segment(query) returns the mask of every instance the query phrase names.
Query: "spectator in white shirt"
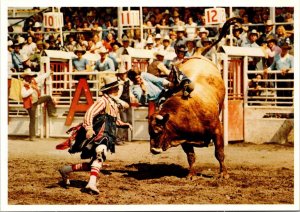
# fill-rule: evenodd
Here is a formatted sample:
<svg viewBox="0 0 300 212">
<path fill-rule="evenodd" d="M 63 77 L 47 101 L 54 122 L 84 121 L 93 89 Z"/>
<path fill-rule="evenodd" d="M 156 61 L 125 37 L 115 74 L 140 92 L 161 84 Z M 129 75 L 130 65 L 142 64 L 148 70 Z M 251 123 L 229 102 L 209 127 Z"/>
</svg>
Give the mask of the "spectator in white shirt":
<svg viewBox="0 0 300 212">
<path fill-rule="evenodd" d="M 190 16 L 188 19 L 188 23 L 185 25 L 187 37 L 188 37 L 192 38 L 191 37 L 195 38 L 196 36 L 196 29 L 197 25 L 194 21 L 193 23 L 193 18 Z"/>
<path fill-rule="evenodd" d="M 36 43 L 33 42 L 33 40 L 32 36 L 28 36 L 27 41 L 24 45 L 22 49 L 23 49 L 23 53 L 26 54 L 29 58 L 33 53 L 34 55 L 35 50 L 37 46 L 36 47 Z"/>
</svg>

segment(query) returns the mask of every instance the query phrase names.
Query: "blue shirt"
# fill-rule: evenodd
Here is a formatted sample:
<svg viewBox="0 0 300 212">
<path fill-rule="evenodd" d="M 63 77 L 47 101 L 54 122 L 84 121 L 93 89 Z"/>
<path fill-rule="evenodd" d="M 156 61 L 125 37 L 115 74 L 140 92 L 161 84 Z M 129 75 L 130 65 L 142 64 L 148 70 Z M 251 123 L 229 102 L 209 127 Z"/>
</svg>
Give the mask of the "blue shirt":
<svg viewBox="0 0 300 212">
<path fill-rule="evenodd" d="M 104 61 L 101 64 L 101 61 L 99 60 L 96 62 L 94 70 L 103 71 L 109 70 L 111 71 L 115 71 L 115 67 L 114 63 L 112 59 L 108 57 L 106 57 Z"/>
<path fill-rule="evenodd" d="M 77 58 L 76 58 L 72 60 L 72 62 L 74 69 L 78 70 L 76 71 L 81 71 L 86 70 L 86 66 L 88 65 L 88 60 L 84 58 L 81 58 L 80 60 Z"/>
<path fill-rule="evenodd" d="M 151 74 L 145 72 L 141 72 L 141 77 L 144 82 L 146 89 L 146 95 L 143 95 L 143 93 L 142 89 L 140 85 L 132 85 L 131 87 L 131 91 L 136 98 L 137 98 L 140 103 L 144 104 L 150 100 L 154 100 L 154 101 L 158 100 L 158 98 L 161 92 L 164 88 L 163 85 L 167 83 L 168 82 L 166 79 L 157 77 Z"/>
<path fill-rule="evenodd" d="M 23 69 L 21 54 L 18 54 L 14 52 L 12 52 L 12 62 L 13 66 L 17 71 L 21 71 L 21 69 Z"/>
<path fill-rule="evenodd" d="M 280 54 L 279 54 L 274 57 L 274 61 L 270 67 L 270 69 L 275 70 L 279 70 L 293 68 L 294 61 L 294 57 L 292 55 L 288 54 L 287 54 L 283 57 L 282 58 Z"/>
<path fill-rule="evenodd" d="M 241 47 L 258 47 L 256 48 L 260 47 L 256 42 L 252 43 L 247 39 L 246 40 L 245 39 L 243 43 L 242 41 Z"/>
</svg>

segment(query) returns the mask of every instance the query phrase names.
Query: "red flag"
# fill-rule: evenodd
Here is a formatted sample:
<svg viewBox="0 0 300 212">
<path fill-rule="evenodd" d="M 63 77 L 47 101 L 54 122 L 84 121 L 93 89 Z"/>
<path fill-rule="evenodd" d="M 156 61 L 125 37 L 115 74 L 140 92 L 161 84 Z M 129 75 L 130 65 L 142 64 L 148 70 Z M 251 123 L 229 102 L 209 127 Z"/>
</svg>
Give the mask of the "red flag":
<svg viewBox="0 0 300 212">
<path fill-rule="evenodd" d="M 58 150 L 63 150 L 69 148 L 70 148 L 71 144 L 71 141 L 69 137 L 67 140 L 57 145 L 56 148 Z"/>
</svg>

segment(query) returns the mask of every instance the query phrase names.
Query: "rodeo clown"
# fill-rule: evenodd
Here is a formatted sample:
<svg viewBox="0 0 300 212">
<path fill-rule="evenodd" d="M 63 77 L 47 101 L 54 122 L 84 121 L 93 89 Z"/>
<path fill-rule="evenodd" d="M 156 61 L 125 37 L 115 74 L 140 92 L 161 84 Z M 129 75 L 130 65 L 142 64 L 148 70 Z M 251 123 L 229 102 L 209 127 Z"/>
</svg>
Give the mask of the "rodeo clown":
<svg viewBox="0 0 300 212">
<path fill-rule="evenodd" d="M 100 90 L 103 94 L 101 98 L 92 105 L 90 106 L 85 115 L 83 123 L 82 123 L 75 127 L 71 128 L 68 132 L 72 132 L 71 136 L 64 142 L 56 146 L 56 149 L 65 149 L 69 147 L 69 153 L 81 152 L 81 159 L 91 159 L 91 161 L 78 164 L 68 165 L 63 166 L 59 170 L 63 180 L 63 186 L 67 188 L 70 185 L 69 174 L 75 171 L 90 171 L 90 176 L 89 181 L 84 190 L 85 192 L 93 194 L 99 194 L 99 191 L 96 186 L 97 178 L 105 160 L 106 160 L 107 150 L 115 154 L 116 128 L 117 126 L 123 128 L 130 128 L 132 131 L 132 127 L 129 123 L 125 123 L 120 120 L 120 115 L 119 110 L 125 107 L 129 107 L 129 105 L 123 101 L 117 98 L 119 86 L 118 80 L 115 76 L 111 77 L 106 76 L 104 80 L 105 85 Z"/>
</svg>

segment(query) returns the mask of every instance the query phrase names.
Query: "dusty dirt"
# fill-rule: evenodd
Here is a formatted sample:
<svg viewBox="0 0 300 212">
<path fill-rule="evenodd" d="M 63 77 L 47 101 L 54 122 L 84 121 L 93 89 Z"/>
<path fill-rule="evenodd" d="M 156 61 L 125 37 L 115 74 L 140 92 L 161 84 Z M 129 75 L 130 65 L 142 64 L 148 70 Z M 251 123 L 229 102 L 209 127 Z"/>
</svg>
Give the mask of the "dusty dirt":
<svg viewBox="0 0 300 212">
<path fill-rule="evenodd" d="M 159 155 L 151 155 L 148 142 L 128 142 L 122 146 L 116 146 L 116 154 L 109 154 L 107 162 L 110 166 L 102 170 L 98 184 L 101 193 L 97 196 L 84 193 L 80 190 L 88 183 L 89 172 L 76 172 L 71 175 L 71 186 L 68 190 L 61 186 L 61 178 L 57 170 L 63 165 L 81 162 L 79 154 L 71 155 L 65 150 L 56 150 L 55 146 L 65 139 L 43 139 L 33 142 L 18 138 L 9 138 L 8 143 L 8 205 L 104 205 L 177 204 L 294 204 L 294 150 L 293 145 L 266 144 L 260 145 L 242 143 L 230 144 L 225 148 L 226 162 L 230 176 L 228 180 L 218 178 L 219 165 L 214 156 L 214 147 L 202 148 L 196 148 L 196 164 L 197 176 L 192 180 L 187 180 L 188 166 L 186 156 L 180 147 L 173 148 Z"/>
</svg>

